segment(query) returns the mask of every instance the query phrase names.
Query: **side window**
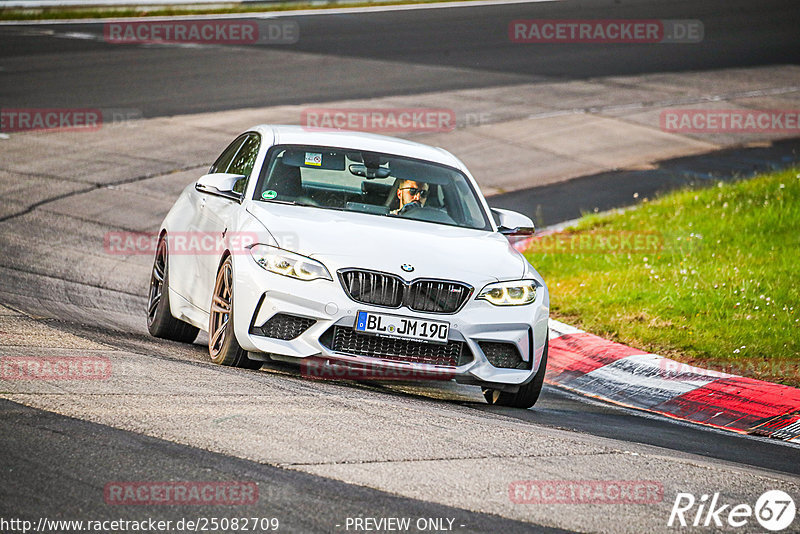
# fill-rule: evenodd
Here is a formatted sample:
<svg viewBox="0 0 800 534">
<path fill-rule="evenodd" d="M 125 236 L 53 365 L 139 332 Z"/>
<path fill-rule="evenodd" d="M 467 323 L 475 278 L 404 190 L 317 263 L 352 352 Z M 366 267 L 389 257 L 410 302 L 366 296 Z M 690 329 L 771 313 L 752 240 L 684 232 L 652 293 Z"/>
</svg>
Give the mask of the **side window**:
<svg viewBox="0 0 800 534">
<path fill-rule="evenodd" d="M 209 174 L 218 173 L 225 173 L 239 148 L 245 140 L 246 136 L 240 136 L 228 146 L 216 160 L 209 170 Z"/>
<path fill-rule="evenodd" d="M 238 181 L 233 190 L 240 193 L 244 192 L 246 183 L 252 171 L 259 151 L 260 143 L 260 136 L 256 134 L 251 134 L 243 144 L 228 168 L 228 173 L 244 175 L 246 178 Z"/>
</svg>

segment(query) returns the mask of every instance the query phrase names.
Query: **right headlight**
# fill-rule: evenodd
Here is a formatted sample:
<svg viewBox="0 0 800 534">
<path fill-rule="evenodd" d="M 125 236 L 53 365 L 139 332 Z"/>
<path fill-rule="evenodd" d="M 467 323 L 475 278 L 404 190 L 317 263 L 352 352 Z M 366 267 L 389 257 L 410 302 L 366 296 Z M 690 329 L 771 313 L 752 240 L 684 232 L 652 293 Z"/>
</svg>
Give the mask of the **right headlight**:
<svg viewBox="0 0 800 534">
<path fill-rule="evenodd" d="M 319 279 L 332 280 L 330 273 L 322 263 L 314 259 L 291 252 L 273 246 L 262 244 L 256 244 L 249 249 L 254 260 L 263 268 L 271 272 L 285 276 L 307 281 Z"/>
<path fill-rule="evenodd" d="M 485 300 L 494 305 L 499 306 L 509 306 L 530 304 L 535 301 L 538 284 L 535 280 L 519 280 L 515 281 L 498 282 L 489 284 L 482 289 L 475 299 Z"/>
</svg>

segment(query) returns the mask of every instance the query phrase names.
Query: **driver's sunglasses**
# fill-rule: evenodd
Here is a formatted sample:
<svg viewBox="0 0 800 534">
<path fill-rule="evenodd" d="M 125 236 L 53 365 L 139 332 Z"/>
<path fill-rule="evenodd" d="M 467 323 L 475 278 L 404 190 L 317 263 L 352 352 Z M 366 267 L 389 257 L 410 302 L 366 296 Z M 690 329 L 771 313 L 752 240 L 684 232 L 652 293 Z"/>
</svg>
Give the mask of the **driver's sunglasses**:
<svg viewBox="0 0 800 534">
<path fill-rule="evenodd" d="M 427 198 L 428 194 L 428 190 L 423 189 L 419 188 L 400 188 L 400 190 L 405 191 L 409 191 L 410 196 L 415 196 L 419 194 L 421 198 Z"/>
</svg>

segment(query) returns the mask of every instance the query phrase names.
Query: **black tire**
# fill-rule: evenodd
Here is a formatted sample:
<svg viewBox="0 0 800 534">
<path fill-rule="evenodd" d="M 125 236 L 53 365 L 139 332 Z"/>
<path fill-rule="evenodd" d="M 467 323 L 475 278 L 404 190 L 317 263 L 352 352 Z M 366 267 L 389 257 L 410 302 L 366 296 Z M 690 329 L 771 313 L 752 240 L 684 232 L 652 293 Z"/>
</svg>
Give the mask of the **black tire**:
<svg viewBox="0 0 800 534">
<path fill-rule="evenodd" d="M 150 284 L 147 314 L 147 323 L 150 334 L 156 337 L 187 343 L 192 343 L 196 338 L 199 332 L 198 328 L 172 316 L 170 311 L 169 296 L 168 248 L 166 239 L 163 235 L 159 241 L 154 261 Z"/>
<path fill-rule="evenodd" d="M 229 255 L 224 261 L 217 274 L 212 300 L 209 323 L 209 352 L 212 362 L 220 365 L 251 369 L 260 369 L 264 362 L 250 359 L 247 352 L 238 343 L 233 330 L 233 292 L 232 259 Z"/>
<path fill-rule="evenodd" d="M 483 388 L 483 394 L 489 405 L 494 405 L 527 409 L 535 405 L 540 395 L 543 385 L 549 348 L 549 333 L 546 340 L 541 363 L 539 369 L 533 379 L 528 383 L 524 385 L 515 393 L 505 392 L 489 388 Z"/>
</svg>

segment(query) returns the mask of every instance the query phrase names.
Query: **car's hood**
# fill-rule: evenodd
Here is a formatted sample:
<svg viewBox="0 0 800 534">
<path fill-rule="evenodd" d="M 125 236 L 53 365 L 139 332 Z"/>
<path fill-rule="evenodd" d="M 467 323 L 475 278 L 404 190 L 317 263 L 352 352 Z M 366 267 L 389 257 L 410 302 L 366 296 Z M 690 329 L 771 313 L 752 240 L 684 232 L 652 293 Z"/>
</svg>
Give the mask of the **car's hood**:
<svg viewBox="0 0 800 534">
<path fill-rule="evenodd" d="M 331 271 L 348 266 L 394 273 L 409 279 L 424 277 L 441 278 L 477 282 L 514 279 L 523 276 L 526 261 L 509 244 L 506 238 L 495 233 L 390 217 L 273 203 L 252 203 L 247 210 L 263 223 L 281 247 L 323 261 Z M 404 272 L 400 267 L 407 264 L 414 267 L 412 272 Z"/>
</svg>

